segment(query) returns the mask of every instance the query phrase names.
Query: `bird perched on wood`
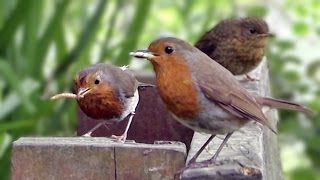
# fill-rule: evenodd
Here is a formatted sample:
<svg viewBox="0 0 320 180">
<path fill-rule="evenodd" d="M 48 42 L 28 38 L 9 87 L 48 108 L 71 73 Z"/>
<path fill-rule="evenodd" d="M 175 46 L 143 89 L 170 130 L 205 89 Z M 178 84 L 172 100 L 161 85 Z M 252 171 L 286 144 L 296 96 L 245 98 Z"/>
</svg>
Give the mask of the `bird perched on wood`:
<svg viewBox="0 0 320 180">
<path fill-rule="evenodd" d="M 207 164 L 214 163 L 224 145 L 230 137 L 232 133 L 251 121 L 255 121 L 267 127 L 272 131 L 276 133 L 276 129 L 272 126 L 262 111 L 262 106 L 268 106 L 272 108 L 277 108 L 305 112 L 311 112 L 308 108 L 293 102 L 252 95 L 239 83 L 232 73 L 199 50 L 186 42 L 176 38 L 169 37 L 165 38 L 161 38 L 152 42 L 147 50 L 138 50 L 129 54 L 135 57 L 148 59 L 152 63 L 156 76 L 156 83 L 160 96 L 175 119 L 184 125 L 196 131 L 211 134 L 213 134 L 190 161 L 188 166 L 196 165 L 196 159 L 202 151 L 215 135 L 220 134 L 227 134 L 221 145 L 212 158 L 202 163 Z"/>
<path fill-rule="evenodd" d="M 232 74 L 237 75 L 246 75 L 247 78 L 251 80 L 255 80 L 247 74 L 258 66 L 262 60 L 265 54 L 265 51 L 269 37 L 273 36 L 269 31 L 268 25 L 262 18 L 256 17 L 246 17 L 248 18 L 234 19 L 230 19 L 224 20 L 220 22 L 210 30 L 205 33 L 195 44 L 195 46 L 214 60 L 229 70 Z"/>
<path fill-rule="evenodd" d="M 127 137 L 127 133 L 131 124 L 139 99 L 138 87 L 143 86 L 153 86 L 138 82 L 134 76 L 125 67 L 121 68 L 112 65 L 102 64 L 95 64 L 80 71 L 76 76 L 74 83 L 74 88 L 75 94 L 65 93 L 54 96 L 50 99 L 57 99 L 63 97 L 77 98 L 76 99 L 81 110 L 88 116 L 94 119 L 100 120 L 102 121 L 85 134 L 84 136 L 91 136 L 91 133 L 101 126 L 111 121 L 122 121 L 129 115 L 129 120 L 124 133 L 120 136 L 112 136 L 120 141 L 124 142 Z"/>
</svg>

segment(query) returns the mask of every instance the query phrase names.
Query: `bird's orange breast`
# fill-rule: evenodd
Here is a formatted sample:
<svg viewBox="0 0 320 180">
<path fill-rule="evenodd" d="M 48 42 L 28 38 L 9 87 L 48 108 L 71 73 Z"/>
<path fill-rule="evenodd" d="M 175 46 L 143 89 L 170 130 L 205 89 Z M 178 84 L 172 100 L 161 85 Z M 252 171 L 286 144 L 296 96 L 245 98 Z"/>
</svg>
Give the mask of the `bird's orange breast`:
<svg viewBox="0 0 320 180">
<path fill-rule="evenodd" d="M 196 89 L 192 78 L 191 73 L 187 65 L 183 61 L 176 58 L 171 58 L 173 59 L 164 60 L 158 63 L 157 62 L 153 62 L 156 75 L 156 80 L 159 93 L 161 97 L 167 106 L 168 109 L 178 117 L 188 120 L 194 119 L 197 116 L 201 109 L 199 103 Z"/>
<path fill-rule="evenodd" d="M 99 87 L 101 88 L 93 90 L 92 89 L 92 93 L 86 95 L 84 98 L 78 99 L 78 103 L 82 111 L 88 116 L 95 119 L 102 119 L 106 120 L 114 118 L 119 118 L 122 114 L 124 107 L 123 102 L 117 97 L 116 96 L 110 86 L 105 85 Z"/>
</svg>

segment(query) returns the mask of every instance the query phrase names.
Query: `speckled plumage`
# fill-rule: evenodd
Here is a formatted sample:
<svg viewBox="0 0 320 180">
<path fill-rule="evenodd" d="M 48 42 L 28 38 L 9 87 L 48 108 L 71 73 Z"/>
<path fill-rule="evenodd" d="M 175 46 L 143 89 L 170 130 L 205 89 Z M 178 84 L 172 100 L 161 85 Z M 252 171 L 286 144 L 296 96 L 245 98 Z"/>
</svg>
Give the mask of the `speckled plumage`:
<svg viewBox="0 0 320 180">
<path fill-rule="evenodd" d="M 224 20 L 220 22 L 210 30 L 205 33 L 195 44 L 195 46 L 214 60 L 223 66 L 230 71 L 235 75 L 240 75 L 247 74 L 258 66 L 262 60 L 265 54 L 265 50 L 267 43 L 269 34 L 269 29 L 267 23 L 262 19 L 258 17 L 246 17 L 248 18 L 234 19 L 230 19 Z"/>
</svg>

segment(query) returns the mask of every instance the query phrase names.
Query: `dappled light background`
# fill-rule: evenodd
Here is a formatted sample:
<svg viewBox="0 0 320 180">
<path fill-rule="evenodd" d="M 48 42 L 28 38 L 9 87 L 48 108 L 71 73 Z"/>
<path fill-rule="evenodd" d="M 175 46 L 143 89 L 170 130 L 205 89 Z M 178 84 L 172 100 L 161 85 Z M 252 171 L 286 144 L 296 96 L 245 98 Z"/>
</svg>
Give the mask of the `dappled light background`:
<svg viewBox="0 0 320 180">
<path fill-rule="evenodd" d="M 51 102 L 47 98 L 58 92 L 70 91 L 75 73 L 89 64 L 100 62 L 122 65 L 130 64 L 131 68 L 136 70 L 152 68 L 149 64 L 129 57 L 129 52 L 136 49 L 146 48 L 153 39 L 162 36 L 175 36 L 193 43 L 206 31 L 223 19 L 232 17 L 261 16 L 266 20 L 272 33 L 276 35 L 270 43 L 267 55 L 269 65 L 273 96 L 306 103 L 312 107 L 315 112 L 313 116 L 309 117 L 299 114 L 286 111 L 279 112 L 280 119 L 279 128 L 280 132 L 279 137 L 282 164 L 286 179 L 320 179 L 320 56 L 320 0 L 281 0 L 231 0 L 175 1 L 167 0 L 157 1 L 133 0 L 129 1 L 119 0 L 85 0 L 79 1 L 63 0 L 47 1 L 25 0 L 0 0 L 0 175 L 1 179 L 10 179 L 10 158 L 12 142 L 22 136 L 74 136 L 76 121 L 76 103 L 72 101 L 61 101 Z"/>
</svg>

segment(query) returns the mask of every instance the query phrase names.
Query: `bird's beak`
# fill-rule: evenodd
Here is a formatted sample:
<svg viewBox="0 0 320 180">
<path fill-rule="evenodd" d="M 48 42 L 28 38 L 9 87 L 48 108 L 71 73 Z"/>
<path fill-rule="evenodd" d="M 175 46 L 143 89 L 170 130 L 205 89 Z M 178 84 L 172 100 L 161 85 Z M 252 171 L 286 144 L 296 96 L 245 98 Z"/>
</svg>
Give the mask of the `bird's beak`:
<svg viewBox="0 0 320 180">
<path fill-rule="evenodd" d="M 79 88 L 77 95 L 78 98 L 83 98 L 86 94 L 90 92 L 92 90 L 89 88 Z"/>
<path fill-rule="evenodd" d="M 145 58 L 150 60 L 154 58 L 155 58 L 156 55 L 155 55 L 151 52 L 148 50 L 137 50 L 133 52 L 130 52 L 130 55 L 135 57 L 138 58 Z"/>
<path fill-rule="evenodd" d="M 263 34 L 259 34 L 260 37 L 275 37 L 275 35 L 271 33 L 267 33 Z"/>
</svg>

